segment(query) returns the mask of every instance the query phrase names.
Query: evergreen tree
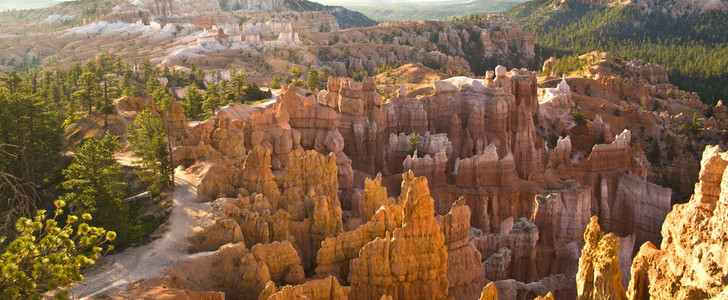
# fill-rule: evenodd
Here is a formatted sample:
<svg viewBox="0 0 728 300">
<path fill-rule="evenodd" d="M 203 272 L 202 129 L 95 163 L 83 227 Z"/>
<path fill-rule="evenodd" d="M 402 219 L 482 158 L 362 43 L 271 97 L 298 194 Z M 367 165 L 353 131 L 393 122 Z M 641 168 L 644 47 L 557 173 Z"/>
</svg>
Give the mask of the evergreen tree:
<svg viewBox="0 0 728 300">
<path fill-rule="evenodd" d="M 97 217 L 92 224 L 110 229 L 124 234 L 128 229 L 127 221 L 128 207 L 121 201 L 126 195 L 126 184 L 123 180 L 123 173 L 120 165 L 114 156 L 114 152 L 120 149 L 121 145 L 116 137 L 111 135 L 107 135 L 101 140 L 91 137 L 85 140 L 78 146 L 74 155 L 77 160 L 62 171 L 66 179 L 62 184 L 65 190 L 71 191 L 62 197 L 65 202 L 76 206 L 78 211 L 82 213 L 89 213 Z"/>
<path fill-rule="evenodd" d="M 24 182 L 40 183 L 44 179 L 58 171 L 58 156 L 61 149 L 63 111 L 59 109 L 48 99 L 32 93 L 29 86 L 22 82 L 0 89 L 0 144 L 9 146 L 0 151 L 0 169 L 18 178 Z"/>
<path fill-rule="evenodd" d="M 154 75 L 154 70 L 151 62 L 147 57 L 142 63 L 141 69 L 143 82 L 148 82 Z"/>
<path fill-rule="evenodd" d="M 297 79 L 301 76 L 302 72 L 299 68 L 295 67 L 294 67 L 290 69 L 291 76 L 292 76 L 294 80 Z"/>
<path fill-rule="evenodd" d="M 420 139 L 417 133 L 415 132 L 413 132 L 411 137 L 410 138 L 410 148 L 408 151 L 409 156 L 414 156 L 416 152 L 419 156 L 419 153 L 417 153 L 418 149 L 419 151 Z"/>
<path fill-rule="evenodd" d="M 281 83 L 280 79 L 278 75 L 274 75 L 270 85 L 271 90 L 272 89 L 280 89 L 281 87 Z"/>
<path fill-rule="evenodd" d="M 118 81 L 115 74 L 106 74 L 103 76 L 104 84 L 103 82 L 104 105 L 102 108 L 102 112 L 104 115 L 104 128 L 108 128 L 108 115 L 115 113 L 115 110 L 111 102 L 110 98 L 115 98 L 117 95 L 117 85 Z"/>
<path fill-rule="evenodd" d="M 196 118 L 202 114 L 202 110 L 203 98 L 196 86 L 197 85 L 191 84 L 193 85 L 189 85 L 185 91 L 185 112 L 188 118 L 192 119 Z"/>
<path fill-rule="evenodd" d="M 204 89 L 205 87 L 205 79 L 206 75 L 204 71 L 195 64 L 193 62 L 190 66 L 191 70 L 190 75 L 190 81 L 196 85 L 197 85 L 198 89 Z"/>
<path fill-rule="evenodd" d="M 143 181 L 151 184 L 149 188 L 150 193 L 155 194 L 161 193 L 163 189 L 169 186 L 173 168 L 170 161 L 169 156 L 166 134 L 161 117 L 153 112 L 149 109 L 145 109 L 144 111 L 140 112 L 132 123 L 129 128 L 129 141 L 135 148 L 134 155 L 141 159 L 139 162 L 142 168 L 136 172 Z"/>
<path fill-rule="evenodd" d="M 94 105 L 98 105 L 99 99 L 102 95 L 102 91 L 100 87 L 98 82 L 98 78 L 94 72 L 90 70 L 83 72 L 79 79 L 80 83 L 79 89 L 72 94 L 74 98 L 79 101 L 83 104 L 87 105 L 89 113 L 91 112 Z"/>
<path fill-rule="evenodd" d="M 15 228 L 20 235 L 11 242 L 0 256 L 2 263 L 0 270 L 0 299 L 42 299 L 47 297 L 47 293 L 58 299 L 69 299 L 69 290 L 72 284 L 82 281 L 84 277 L 81 270 L 96 263 L 98 256 L 104 252 L 103 246 L 116 238 L 116 233 L 102 228 L 89 226 L 86 222 L 92 220 L 91 215 L 86 213 L 79 217 L 74 215 L 68 216 L 65 225 L 60 224 L 58 220 L 63 213 L 64 201 L 60 200 L 54 202 L 56 207 L 53 218 L 48 219 L 45 210 L 38 210 L 33 218 L 19 218 Z M 107 245 L 107 250 L 113 249 L 113 245 Z M 5 237 L 0 237 L 1 244 Z"/>
<path fill-rule="evenodd" d="M 312 90 L 320 88 L 321 83 L 320 80 L 320 75 L 318 71 L 314 69 L 311 69 L 308 74 L 307 77 L 307 83 L 308 89 Z"/>
<path fill-rule="evenodd" d="M 135 88 L 132 83 L 131 79 L 131 75 L 127 73 L 125 73 L 120 84 L 121 91 L 121 95 L 124 96 L 135 97 L 139 97 L 142 95 L 141 94 L 138 89 Z"/>
<path fill-rule="evenodd" d="M 206 92 L 205 99 L 202 105 L 202 108 L 205 113 L 209 113 L 208 117 L 214 116 L 217 108 L 223 104 L 219 93 L 217 87 L 214 83 L 211 83 Z"/>
<path fill-rule="evenodd" d="M 248 75 L 243 71 L 239 72 L 233 71 L 233 75 L 231 77 L 232 94 L 233 94 L 235 102 L 242 102 L 245 95 L 245 89 L 247 85 L 247 81 Z"/>
</svg>

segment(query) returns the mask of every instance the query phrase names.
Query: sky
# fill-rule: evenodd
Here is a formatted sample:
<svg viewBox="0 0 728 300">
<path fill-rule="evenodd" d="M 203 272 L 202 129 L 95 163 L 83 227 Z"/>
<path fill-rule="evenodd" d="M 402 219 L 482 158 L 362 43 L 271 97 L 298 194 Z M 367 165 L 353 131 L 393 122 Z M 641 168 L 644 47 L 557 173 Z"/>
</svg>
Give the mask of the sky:
<svg viewBox="0 0 728 300">
<path fill-rule="evenodd" d="M 64 1 L 70 1 L 68 0 L 0 0 L 0 11 L 3 11 L 11 9 L 25 9 L 45 7 Z"/>
</svg>

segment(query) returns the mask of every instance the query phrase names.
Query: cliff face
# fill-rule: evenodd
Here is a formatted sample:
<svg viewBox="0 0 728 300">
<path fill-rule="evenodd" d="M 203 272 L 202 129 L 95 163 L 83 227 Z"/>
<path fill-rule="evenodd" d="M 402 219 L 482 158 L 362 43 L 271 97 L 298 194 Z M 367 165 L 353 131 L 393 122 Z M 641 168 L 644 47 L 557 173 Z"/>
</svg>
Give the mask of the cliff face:
<svg viewBox="0 0 728 300">
<path fill-rule="evenodd" d="M 400 198 L 403 204 L 403 226 L 394 230 L 391 234 L 387 233 L 384 238 L 377 238 L 363 247 L 359 253 L 359 257 L 351 261 L 349 278 L 352 288 L 349 296 L 353 299 L 377 299 L 384 295 L 392 296 L 392 299 L 446 299 L 448 292 L 447 262 L 448 252 L 444 244 L 445 239 L 434 217 L 434 201 L 429 194 L 426 177 L 416 177 L 410 172 L 403 175 L 402 192 Z"/>
<path fill-rule="evenodd" d="M 352 76 L 355 72 L 368 71 L 371 75 L 374 70 L 384 64 L 393 65 L 398 62 L 403 63 L 420 63 L 447 71 L 457 72 L 460 70 L 484 73 L 483 61 L 497 62 L 506 64 L 510 67 L 526 67 L 534 55 L 534 45 L 532 36 L 521 31 L 517 24 L 505 18 L 493 16 L 479 21 L 463 21 L 457 22 L 431 21 L 388 23 L 373 27 L 336 32 L 317 34 L 313 37 L 317 45 L 320 64 L 330 66 L 338 76 Z"/>
<path fill-rule="evenodd" d="M 621 282 L 622 277 L 619 268 L 618 258 L 619 250 L 619 239 L 614 234 L 601 232 L 597 222 L 598 218 L 593 217 L 588 225 L 584 234 L 584 239 L 585 243 L 579 263 L 579 270 L 576 277 L 577 285 L 577 299 L 627 299 L 625 290 Z"/>
<path fill-rule="evenodd" d="M 710 146 L 705 149 L 701 163 L 700 180 L 695 187 L 695 193 L 688 203 L 674 206 L 673 211 L 668 214 L 662 227 L 662 243 L 659 249 L 651 243 L 645 243 L 640 249 L 632 266 L 632 280 L 629 286 L 629 296 L 635 299 L 664 298 L 696 299 L 703 298 L 720 298 L 726 295 L 725 279 L 728 275 L 728 267 L 725 250 L 728 246 L 728 231 L 725 224 L 728 218 L 728 178 L 725 174 L 728 158 L 721 148 L 716 146 Z"/>
<path fill-rule="evenodd" d="M 460 199 L 453 204 L 449 213 L 444 216 L 437 216 L 436 219 L 445 237 L 445 245 L 448 251 L 447 268 L 447 276 L 449 284 L 449 292 L 448 296 L 457 299 L 466 299 L 477 293 L 485 282 L 482 276 L 481 263 L 481 254 L 470 242 L 470 209 L 465 203 L 464 199 Z"/>
</svg>

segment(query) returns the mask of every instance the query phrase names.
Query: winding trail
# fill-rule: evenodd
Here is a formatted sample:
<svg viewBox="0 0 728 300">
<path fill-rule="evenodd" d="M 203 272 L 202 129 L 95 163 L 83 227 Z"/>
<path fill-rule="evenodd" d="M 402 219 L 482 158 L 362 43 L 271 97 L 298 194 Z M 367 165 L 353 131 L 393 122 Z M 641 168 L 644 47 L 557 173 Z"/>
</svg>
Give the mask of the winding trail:
<svg viewBox="0 0 728 300">
<path fill-rule="evenodd" d="M 140 279 L 160 276 L 164 269 L 174 263 L 187 259 L 191 255 L 184 251 L 189 245 L 188 238 L 194 233 L 194 229 L 212 212 L 209 204 L 197 202 L 196 194 L 195 175 L 188 174 L 179 167 L 175 171 L 175 188 L 170 194 L 173 207 L 168 222 L 162 225 L 168 227 L 161 237 L 147 244 L 134 248 L 129 248 L 119 253 L 101 258 L 93 270 L 86 274 L 84 281 L 74 286 L 72 290 L 74 296 L 80 298 L 88 298 L 118 289 L 124 289 L 130 284 Z"/>
</svg>

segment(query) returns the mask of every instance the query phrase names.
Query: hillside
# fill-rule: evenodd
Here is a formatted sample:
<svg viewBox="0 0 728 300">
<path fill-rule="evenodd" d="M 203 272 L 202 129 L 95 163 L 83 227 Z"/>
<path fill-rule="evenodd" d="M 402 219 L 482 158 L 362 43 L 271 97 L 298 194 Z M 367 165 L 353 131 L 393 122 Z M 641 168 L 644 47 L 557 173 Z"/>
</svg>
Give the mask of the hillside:
<svg viewBox="0 0 728 300">
<path fill-rule="evenodd" d="M 728 94 L 728 54 L 728 16 L 720 10 L 683 10 L 675 3 L 649 6 L 619 5 L 605 1 L 592 1 L 597 4 L 591 4 L 579 1 L 563 1 L 535 0 L 511 8 L 504 13 L 516 20 L 523 26 L 524 31 L 533 33 L 536 46 L 536 52 L 542 61 L 554 54 L 558 56 L 566 54 L 581 54 L 593 51 L 606 51 L 624 57 L 637 58 L 665 66 L 671 81 L 683 89 L 698 92 L 706 103 L 715 103 L 720 99 L 725 99 Z"/>
<path fill-rule="evenodd" d="M 395 1 L 397 2 L 376 0 L 370 1 L 358 1 L 354 0 L 340 1 L 323 0 L 318 2 L 327 4 L 329 3 L 343 6 L 363 13 L 375 20 L 382 22 L 392 22 L 406 20 L 427 20 L 450 19 L 454 17 L 466 17 L 475 14 L 482 14 L 502 11 L 525 1 L 521 0 L 453 0 L 431 1 Z"/>
<path fill-rule="evenodd" d="M 339 23 L 341 28 L 362 27 L 375 26 L 378 23 L 360 12 L 350 10 L 340 6 L 327 6 L 315 2 L 303 0 L 286 0 L 284 6 L 291 10 L 298 11 L 318 11 L 327 13 L 333 15 Z"/>
</svg>

